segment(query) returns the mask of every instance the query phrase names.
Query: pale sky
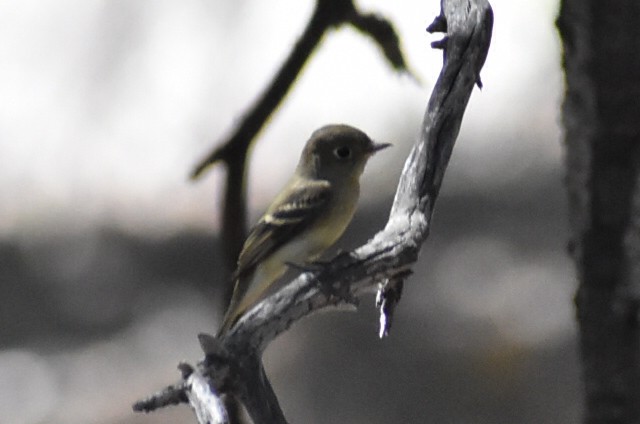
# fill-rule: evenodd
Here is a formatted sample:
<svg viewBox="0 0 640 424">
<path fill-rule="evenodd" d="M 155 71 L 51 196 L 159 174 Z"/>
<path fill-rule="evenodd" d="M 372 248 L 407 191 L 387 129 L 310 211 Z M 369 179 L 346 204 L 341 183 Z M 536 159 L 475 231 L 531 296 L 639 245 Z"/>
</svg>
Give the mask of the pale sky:
<svg viewBox="0 0 640 424">
<path fill-rule="evenodd" d="M 217 229 L 222 169 L 218 168 L 196 184 L 187 180 L 190 170 L 217 140 L 221 140 L 271 78 L 305 24 L 314 2 L 294 0 L 0 0 L 0 237 L 46 237 L 52 233 L 85 232 L 108 225 L 145 235 L 160 236 L 190 227 L 208 232 Z M 439 12 L 439 1 L 358 1 L 362 11 L 380 12 L 392 20 L 400 34 L 408 62 L 423 85 L 393 73 L 371 41 L 347 28 L 329 34 L 281 109 L 277 111 L 255 148 L 249 175 L 249 201 L 255 218 L 287 179 L 310 132 L 326 123 L 343 122 L 358 126 L 378 141 L 396 145 L 371 161 L 362 185 L 363 200 L 393 193 L 400 168 L 419 129 L 427 99 L 441 67 L 441 53 L 428 46 L 442 35 L 427 35 L 425 28 Z M 558 8 L 555 0 L 492 0 L 495 21 L 492 45 L 482 75 L 485 88 L 473 92 L 442 191 L 451 194 L 492 189 L 563 166 L 559 107 L 563 92 L 558 36 L 553 25 Z M 173 366 L 178 359 L 200 356 L 193 332 L 209 326 L 215 319 L 210 300 L 184 286 L 169 293 L 159 289 L 140 297 L 146 304 L 164 304 L 109 340 L 98 340 L 50 355 L 25 348 L 0 351 L 0 373 L 8 381 L 36 382 L 0 392 L 0 415 L 16 423 L 50 422 L 85 423 L 96 419 L 130 422 L 130 401 L 178 378 Z M 435 252 L 433 287 L 423 287 L 414 279 L 403 304 L 403 314 L 420 314 L 425 321 L 440 308 L 474 322 L 490 323 L 504 342 L 517 346 L 544 346 L 574 337 L 572 272 L 566 257 L 553 250 L 533 259 L 507 240 L 471 234 L 442 252 Z M 291 342 L 273 354 L 273 375 L 291 370 L 292 356 L 300 353 L 304 343 Z M 104 262 L 103 251 L 80 243 L 67 262 L 80 269 L 92 260 Z M 427 341 L 435 346 L 461 345 L 464 333 L 457 324 L 443 326 L 441 339 Z M 156 420 L 182 413 L 191 418 L 188 408 L 172 408 L 148 419 Z M 93 295 L 91 285 L 71 286 L 71 290 Z M 87 381 L 101 381 L 88 390 Z"/>
<path fill-rule="evenodd" d="M 144 0 L 114 1 L 98 0 L 16 1 L 0 0 L 0 189 L 0 235 L 45 233 L 110 225 L 140 232 L 169 232 L 183 227 L 217 228 L 220 168 L 193 185 L 186 178 L 192 166 L 223 136 L 263 88 L 285 56 L 311 12 L 312 3 L 289 0 L 260 1 Z M 330 33 L 282 108 L 275 115 L 258 143 L 251 165 L 249 193 L 254 215 L 266 205 L 293 169 L 306 138 L 314 129 L 329 122 L 345 122 L 362 128 L 375 139 L 396 144 L 394 151 L 372 161 L 363 184 L 363 196 L 368 199 L 383 188 L 393 192 L 398 171 L 418 130 L 428 95 L 441 67 L 441 52 L 431 50 L 428 43 L 440 37 L 427 34 L 424 29 L 438 12 L 439 1 L 359 1 L 361 10 L 381 12 L 392 19 L 400 34 L 407 58 L 423 85 L 392 73 L 372 42 L 347 28 Z M 482 76 L 485 87 L 473 93 L 445 188 L 459 190 L 498 184 L 534 167 L 556 167 L 563 157 L 558 126 L 562 87 L 559 44 L 553 25 L 557 6 L 555 1 L 496 0 L 493 42 Z"/>
</svg>

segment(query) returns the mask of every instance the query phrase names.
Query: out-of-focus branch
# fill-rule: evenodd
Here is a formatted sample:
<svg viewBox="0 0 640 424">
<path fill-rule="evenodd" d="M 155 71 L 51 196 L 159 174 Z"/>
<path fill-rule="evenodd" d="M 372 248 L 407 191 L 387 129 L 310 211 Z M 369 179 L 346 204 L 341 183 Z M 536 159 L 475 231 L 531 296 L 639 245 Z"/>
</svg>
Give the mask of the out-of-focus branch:
<svg viewBox="0 0 640 424">
<path fill-rule="evenodd" d="M 431 215 L 472 89 L 478 78 L 478 71 L 484 62 L 490 42 L 493 17 L 488 1 L 471 2 L 459 0 L 442 2 L 449 8 L 444 8 L 448 31 L 443 43 L 445 62 L 428 104 L 419 138 L 405 164 L 387 225 L 366 244 L 352 252 L 342 254 L 332 260 L 320 272 L 303 274 L 284 288 L 249 311 L 227 335 L 231 342 L 244 344 L 243 349 L 262 351 L 271 340 L 297 320 L 321 308 L 350 301 L 363 293 L 377 290 L 379 282 L 389 280 L 402 281 L 407 274 L 429 232 Z"/>
<path fill-rule="evenodd" d="M 442 0 L 442 13 L 429 29 L 443 31 L 446 27 L 447 35 L 435 46 L 444 49 L 444 65 L 429 101 L 418 139 L 405 164 L 388 222 L 369 242 L 352 252 L 341 254 L 325 265 L 323 269 L 314 273 L 305 273 L 251 309 L 220 340 L 205 334 L 200 335 L 200 342 L 206 358 L 197 364 L 198 373 L 210 379 L 210 385 L 219 392 L 232 394 L 242 401 L 255 423 L 287 423 L 262 366 L 260 357 L 267 345 L 278 335 L 299 319 L 319 309 L 338 304 L 351 302 L 363 293 L 380 289 L 382 335 L 387 332 L 392 313 L 399 298 L 401 284 L 410 272 L 410 267 L 417 259 L 419 251 L 429 232 L 432 212 L 467 104 L 489 49 L 493 20 L 492 10 L 487 0 Z M 178 399 L 185 388 L 183 383 L 174 386 Z M 153 397 L 145 404 L 154 405 Z"/>
<path fill-rule="evenodd" d="M 395 70 L 411 74 L 401 51 L 399 39 L 393 27 L 389 21 L 379 15 L 373 14 L 362 14 L 356 13 L 350 17 L 349 23 L 364 34 L 370 36 L 374 41 L 382 50 L 387 60 Z"/>
<path fill-rule="evenodd" d="M 400 47 L 399 40 L 391 23 L 381 17 L 361 14 L 356 8 L 352 0 L 317 0 L 315 9 L 303 33 L 268 87 L 247 112 L 229 136 L 206 156 L 194 169 L 191 175 L 191 179 L 198 179 L 211 165 L 222 161 L 227 167 L 227 178 L 224 199 L 221 238 L 225 254 L 225 262 L 229 272 L 235 268 L 236 260 L 246 235 L 246 165 L 251 145 L 260 131 L 287 94 L 310 57 L 316 49 L 324 35 L 331 28 L 350 23 L 363 32 L 371 36 L 379 45 L 393 68 L 399 71 L 408 72 Z M 225 302 L 230 299 L 232 286 L 228 285 Z"/>
<path fill-rule="evenodd" d="M 208 155 L 196 166 L 191 175 L 192 179 L 198 179 L 211 165 L 222 161 L 226 166 L 226 179 L 221 228 L 221 242 L 223 246 L 225 268 L 222 281 L 227 281 L 225 274 L 229 275 L 236 265 L 236 261 L 247 233 L 246 220 L 247 211 L 246 200 L 246 170 L 250 148 L 257 135 L 289 91 L 311 55 L 316 49 L 325 33 L 331 28 L 347 23 L 352 23 L 363 32 L 372 35 L 382 48 L 395 70 L 408 72 L 400 48 L 398 38 L 391 24 L 383 18 L 360 15 L 352 0 L 317 0 L 315 9 L 305 29 L 271 83 L 244 116 L 228 138 Z M 239 412 L 233 397 L 229 396 L 226 400 L 231 420 L 234 424 L 238 421 Z M 227 305 L 232 295 L 233 285 L 228 284 L 223 287 L 223 294 L 220 302 L 222 307 Z M 367 21 L 356 26 L 355 22 Z"/>
<path fill-rule="evenodd" d="M 193 179 L 199 178 L 208 167 L 219 161 L 229 162 L 238 157 L 240 151 L 246 151 L 255 137 L 286 95 L 309 58 L 315 50 L 323 36 L 330 28 L 349 23 L 362 32 L 371 36 L 380 47 L 393 68 L 402 72 L 409 72 L 402 54 L 399 39 L 391 23 L 383 17 L 377 15 L 360 13 L 351 0 L 317 0 L 313 14 L 301 36 L 269 86 L 236 127 L 232 135 L 203 159 L 194 169 L 191 175 Z"/>
</svg>

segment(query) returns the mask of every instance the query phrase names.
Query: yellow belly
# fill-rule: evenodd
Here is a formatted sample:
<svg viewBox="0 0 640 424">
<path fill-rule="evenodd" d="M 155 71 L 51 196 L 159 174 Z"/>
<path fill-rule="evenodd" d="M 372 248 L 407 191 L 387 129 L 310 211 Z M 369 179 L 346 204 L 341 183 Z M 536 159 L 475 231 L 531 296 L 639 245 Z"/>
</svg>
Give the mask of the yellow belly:
<svg viewBox="0 0 640 424">
<path fill-rule="evenodd" d="M 287 263 L 291 263 L 303 265 L 316 259 L 338 240 L 350 222 L 354 214 L 358 196 L 356 195 L 345 199 L 338 197 L 334 201 L 338 202 L 337 206 L 326 208 L 329 212 L 318 219 L 310 229 L 288 242 L 258 265 L 252 274 L 247 291 L 236 308 L 234 315 L 238 316 L 251 306 L 256 303 L 273 282 L 282 276 L 287 268 Z"/>
<path fill-rule="evenodd" d="M 250 281 L 237 282 L 242 287 L 247 287 L 246 291 L 236 305 L 231 305 L 224 320 L 221 332 L 228 330 L 233 323 L 250 307 L 257 303 L 268 289 L 270 285 L 284 274 L 287 268 L 287 263 L 291 263 L 303 265 L 316 259 L 339 239 L 353 217 L 359 195 L 359 185 L 357 179 L 357 175 L 353 175 L 355 179 L 342 186 L 337 187 L 328 205 L 324 208 L 326 212 L 318 217 L 307 230 L 285 244 L 268 257 L 258 264 L 250 276 L 246 276 Z"/>
</svg>

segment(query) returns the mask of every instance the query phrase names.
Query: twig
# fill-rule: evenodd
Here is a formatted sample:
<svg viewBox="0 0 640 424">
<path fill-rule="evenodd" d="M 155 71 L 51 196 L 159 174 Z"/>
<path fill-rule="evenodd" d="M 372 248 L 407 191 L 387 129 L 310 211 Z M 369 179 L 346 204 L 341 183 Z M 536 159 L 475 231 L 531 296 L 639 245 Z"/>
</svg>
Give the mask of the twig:
<svg viewBox="0 0 640 424">
<path fill-rule="evenodd" d="M 382 50 L 392 67 L 401 72 L 409 72 L 402 54 L 399 39 L 391 23 L 383 17 L 372 14 L 363 14 L 357 10 L 352 0 L 317 0 L 314 12 L 304 31 L 268 88 L 243 118 L 229 138 L 204 158 L 194 169 L 191 175 L 193 179 L 199 178 L 206 169 L 218 161 L 229 162 L 243 151 L 245 154 L 255 137 L 289 91 L 306 62 L 313 53 L 324 35 L 330 28 L 349 23 L 362 32 L 372 37 Z"/>
</svg>

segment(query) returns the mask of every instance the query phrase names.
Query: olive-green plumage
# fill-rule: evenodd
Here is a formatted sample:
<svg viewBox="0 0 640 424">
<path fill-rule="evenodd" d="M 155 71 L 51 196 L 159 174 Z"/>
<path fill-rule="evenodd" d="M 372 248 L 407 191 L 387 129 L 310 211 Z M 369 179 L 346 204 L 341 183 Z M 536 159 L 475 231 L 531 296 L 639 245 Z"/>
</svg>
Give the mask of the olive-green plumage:
<svg viewBox="0 0 640 424">
<path fill-rule="evenodd" d="M 219 334 L 227 332 L 247 309 L 255 304 L 265 292 L 287 270 L 287 263 L 303 264 L 317 258 L 340 237 L 353 217 L 359 195 L 359 179 L 369 158 L 376 152 L 390 144 L 376 144 L 362 131 L 346 125 L 328 125 L 314 132 L 306 144 L 294 174 L 287 184 L 251 231 L 239 256 L 238 265 L 233 277 L 235 281 L 234 291 Z"/>
</svg>

